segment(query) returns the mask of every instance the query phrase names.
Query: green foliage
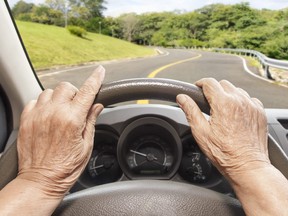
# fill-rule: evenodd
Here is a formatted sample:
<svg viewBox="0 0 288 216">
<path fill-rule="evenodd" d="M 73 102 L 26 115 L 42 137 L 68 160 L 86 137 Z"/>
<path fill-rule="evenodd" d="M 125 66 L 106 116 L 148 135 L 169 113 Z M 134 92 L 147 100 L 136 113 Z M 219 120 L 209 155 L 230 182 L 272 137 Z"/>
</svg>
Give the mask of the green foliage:
<svg viewBox="0 0 288 216">
<path fill-rule="evenodd" d="M 205 46 L 205 43 L 199 40 L 195 39 L 182 39 L 184 40 L 180 40 L 179 46 L 182 47 L 192 48 L 197 47 L 201 47 Z"/>
<path fill-rule="evenodd" d="M 129 14 L 124 14 L 119 17 L 119 23 L 122 29 L 122 31 L 124 39 L 128 40 L 129 42 L 134 41 L 136 33 L 139 27 L 139 20 L 138 16 L 134 13 L 127 13 Z"/>
<path fill-rule="evenodd" d="M 269 55 L 270 57 L 278 59 L 284 59 L 288 60 L 288 54 L 287 56 L 288 50 L 288 41 L 287 37 L 279 37 L 266 41 L 266 42 L 264 46 L 263 51 Z"/>
<path fill-rule="evenodd" d="M 87 34 L 86 30 L 80 27 L 76 26 L 67 26 L 67 30 L 73 35 L 78 36 L 76 37 L 81 37 L 83 38 L 86 34 L 87 36 Z"/>
<path fill-rule="evenodd" d="M 34 68 L 38 69 L 43 68 L 60 65 L 68 65 L 77 64 L 95 61 L 102 61 L 116 59 L 130 58 L 148 56 L 154 55 L 155 53 L 154 49 L 150 49 L 145 47 L 135 45 L 122 40 L 117 39 L 98 34 L 87 33 L 86 38 L 88 39 L 83 39 L 69 34 L 65 28 L 28 22 L 16 21 L 20 32 L 24 42 L 25 46 L 33 64 Z"/>
<path fill-rule="evenodd" d="M 102 17 L 102 13 L 106 8 L 103 6 L 105 2 L 104 0 L 68 0 L 73 13 L 73 10 L 76 11 L 76 15 L 75 13 L 74 15 L 78 16 L 77 11 L 78 9 L 78 12 L 82 10 L 86 10 L 86 18 L 90 19 L 94 17 Z"/>
<path fill-rule="evenodd" d="M 21 0 L 13 7 L 13 13 L 17 19 L 61 26 L 64 26 L 64 22 L 65 2 L 68 2 L 68 24 L 81 27 L 88 31 L 100 33 L 126 40 L 143 45 L 152 45 L 170 47 L 193 47 L 198 46 L 232 48 L 242 48 L 258 50 L 272 57 L 283 58 L 288 59 L 288 53 L 286 48 L 288 33 L 288 9 L 276 11 L 267 9 L 259 10 L 251 8 L 249 3 L 243 3 L 231 5 L 217 4 L 212 4 L 204 7 L 192 12 L 182 13 L 178 12 L 146 13 L 139 15 L 134 13 L 124 14 L 116 18 L 109 17 L 105 18 L 102 16 L 105 0 L 46 0 L 46 5 L 35 5 L 26 3 Z"/>
<path fill-rule="evenodd" d="M 19 20 L 23 21 L 27 21 L 32 22 L 33 21 L 31 15 L 33 14 L 29 13 L 22 13 L 18 15 L 17 18 Z"/>
<path fill-rule="evenodd" d="M 18 17 L 19 15 L 29 13 L 31 12 L 34 5 L 33 3 L 26 3 L 25 1 L 21 0 L 17 2 L 12 9 L 12 13 L 14 17 Z"/>
<path fill-rule="evenodd" d="M 69 24 L 79 26 L 83 28 L 87 28 L 87 30 L 96 32 L 94 25 L 95 23 L 95 19 L 103 19 L 102 13 L 106 8 L 102 5 L 106 2 L 103 0 L 45 0 L 45 4 L 35 5 L 33 4 L 29 4 L 22 0 L 19 0 L 12 9 L 12 12 L 15 18 L 21 20 L 26 21 L 30 21 L 45 24 L 61 26 L 65 26 L 65 16 Z"/>
</svg>

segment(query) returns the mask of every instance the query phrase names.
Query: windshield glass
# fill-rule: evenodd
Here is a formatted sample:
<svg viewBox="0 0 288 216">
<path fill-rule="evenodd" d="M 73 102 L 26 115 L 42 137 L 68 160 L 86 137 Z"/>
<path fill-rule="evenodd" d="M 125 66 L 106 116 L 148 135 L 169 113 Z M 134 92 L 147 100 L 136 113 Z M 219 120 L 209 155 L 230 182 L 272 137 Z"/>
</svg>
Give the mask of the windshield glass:
<svg viewBox="0 0 288 216">
<path fill-rule="evenodd" d="M 106 69 L 106 75 L 105 82 L 131 78 L 168 78 L 192 83 L 204 77 L 213 77 L 219 81 L 224 79 L 245 90 L 253 97 L 259 98 L 266 108 L 288 108 L 288 13 L 288 2 L 279 0 L 269 0 L 264 3 L 259 1 L 230 1 L 222 0 L 194 2 L 185 0 L 181 1 L 148 0 L 144 1 L 83 0 L 8 0 L 14 18 L 35 71 L 44 88 L 54 88 L 60 81 L 69 81 L 78 88 L 99 64 L 103 65 Z M 153 101 L 142 100 L 137 103 L 153 103 Z"/>
</svg>

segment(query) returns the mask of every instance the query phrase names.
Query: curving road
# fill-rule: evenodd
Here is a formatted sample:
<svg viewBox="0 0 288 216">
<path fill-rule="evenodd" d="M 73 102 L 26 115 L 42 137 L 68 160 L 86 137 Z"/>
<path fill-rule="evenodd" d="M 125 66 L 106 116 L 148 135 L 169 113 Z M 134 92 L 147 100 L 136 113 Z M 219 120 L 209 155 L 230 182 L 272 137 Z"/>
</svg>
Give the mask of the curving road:
<svg viewBox="0 0 288 216">
<path fill-rule="evenodd" d="M 244 69 L 242 60 L 236 56 L 215 53 L 187 50 L 168 49 L 163 51 L 169 52 L 163 55 L 154 57 L 131 60 L 104 62 L 102 64 L 106 69 L 106 77 L 104 82 L 130 78 L 140 78 L 149 77 L 167 78 L 179 80 L 192 83 L 204 77 L 213 77 L 219 81 L 223 79 L 228 80 L 238 87 L 240 87 L 247 91 L 251 96 L 259 98 L 263 103 L 266 108 L 288 108 L 288 88 L 283 87 L 257 78 L 246 72 Z M 93 71 L 98 65 L 85 65 L 85 66 L 56 70 L 37 72 L 42 83 L 45 88 L 54 88 L 58 82 L 64 81 L 68 81 L 79 87 L 83 82 Z"/>
</svg>

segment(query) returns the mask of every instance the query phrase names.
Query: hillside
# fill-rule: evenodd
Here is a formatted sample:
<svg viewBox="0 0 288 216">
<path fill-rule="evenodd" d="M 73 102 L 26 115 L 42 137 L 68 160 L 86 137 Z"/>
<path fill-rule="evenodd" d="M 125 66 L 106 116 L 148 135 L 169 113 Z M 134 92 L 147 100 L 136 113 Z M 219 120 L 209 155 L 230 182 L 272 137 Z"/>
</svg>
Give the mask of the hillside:
<svg viewBox="0 0 288 216">
<path fill-rule="evenodd" d="M 80 38 L 72 35 L 64 28 L 53 26 L 38 24 L 29 22 L 17 21 L 17 25 L 31 60 L 33 64 L 34 68 L 38 69 L 62 65 L 71 65 L 94 61 L 100 61 L 116 59 L 132 58 L 153 55 L 155 54 L 155 50 L 139 46 L 114 38 L 102 35 L 92 33 L 88 33 L 85 38 Z"/>
</svg>

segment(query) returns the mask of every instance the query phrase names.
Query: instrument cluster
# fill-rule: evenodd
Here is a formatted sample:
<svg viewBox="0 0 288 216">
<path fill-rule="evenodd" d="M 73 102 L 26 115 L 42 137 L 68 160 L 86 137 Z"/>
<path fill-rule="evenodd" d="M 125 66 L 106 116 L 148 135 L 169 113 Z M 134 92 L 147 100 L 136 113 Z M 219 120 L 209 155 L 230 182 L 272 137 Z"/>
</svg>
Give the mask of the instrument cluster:
<svg viewBox="0 0 288 216">
<path fill-rule="evenodd" d="M 74 191 L 99 185 L 119 181 L 129 180 L 150 179 L 180 181 L 203 186 L 216 185 L 221 177 L 219 173 L 206 156 L 201 151 L 189 130 L 184 135 L 180 135 L 176 128 L 166 120 L 156 117 L 151 116 L 137 119 L 124 126 L 121 134 L 119 135 L 111 130 L 101 129 L 96 129 L 94 144 L 94 148 L 86 169 L 79 179 L 78 183 L 73 189 Z"/>
</svg>

